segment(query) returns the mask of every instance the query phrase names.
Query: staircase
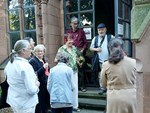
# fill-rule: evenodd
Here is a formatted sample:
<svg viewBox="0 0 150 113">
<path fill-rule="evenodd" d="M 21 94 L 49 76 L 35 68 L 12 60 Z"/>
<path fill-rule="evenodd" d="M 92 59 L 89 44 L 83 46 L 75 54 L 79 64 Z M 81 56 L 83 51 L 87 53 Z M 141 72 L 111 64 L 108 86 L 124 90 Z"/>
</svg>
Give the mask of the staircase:
<svg viewBox="0 0 150 113">
<path fill-rule="evenodd" d="M 88 87 L 86 92 L 83 92 L 79 91 L 79 104 L 80 108 L 91 109 L 100 110 L 104 111 L 106 106 L 106 93 L 102 94 L 103 95 L 98 94 L 99 90 L 98 88 L 90 87 Z"/>
</svg>

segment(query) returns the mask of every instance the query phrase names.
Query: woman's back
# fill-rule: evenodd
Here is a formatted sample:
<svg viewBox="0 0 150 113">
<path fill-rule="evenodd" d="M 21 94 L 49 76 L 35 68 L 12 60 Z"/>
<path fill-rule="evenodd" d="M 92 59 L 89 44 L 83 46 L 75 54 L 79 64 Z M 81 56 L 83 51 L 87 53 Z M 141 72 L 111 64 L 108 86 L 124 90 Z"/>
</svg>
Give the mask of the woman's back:
<svg viewBox="0 0 150 113">
<path fill-rule="evenodd" d="M 131 88 L 135 87 L 136 82 L 135 78 L 136 79 L 135 71 L 136 62 L 135 60 L 128 57 L 124 57 L 124 59 L 120 61 L 120 62 L 116 64 L 112 64 L 108 62 L 108 61 L 103 64 L 104 70 L 103 69 L 101 73 L 103 74 L 103 70 L 104 71 L 106 72 L 104 74 L 106 75 L 101 75 L 103 76 L 101 77 L 106 76 L 107 78 L 107 88 L 110 89 L 117 89 L 128 88 L 132 87 Z M 103 85 L 103 80 L 102 82 L 102 87 Z"/>
</svg>

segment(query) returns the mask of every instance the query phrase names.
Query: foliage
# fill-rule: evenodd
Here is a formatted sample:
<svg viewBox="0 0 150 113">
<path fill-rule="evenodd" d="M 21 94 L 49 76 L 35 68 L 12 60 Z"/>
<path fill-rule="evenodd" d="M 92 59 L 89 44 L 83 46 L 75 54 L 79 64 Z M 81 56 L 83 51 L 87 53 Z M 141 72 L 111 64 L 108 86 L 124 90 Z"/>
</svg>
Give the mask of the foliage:
<svg viewBox="0 0 150 113">
<path fill-rule="evenodd" d="M 16 31 L 20 29 L 19 22 L 19 14 L 17 10 L 13 11 L 9 11 L 9 20 L 10 24 L 9 22 L 10 26 L 10 31 Z"/>
<path fill-rule="evenodd" d="M 23 5 L 24 22 L 25 28 L 26 30 L 35 29 L 35 15 L 33 1 L 31 0 L 24 0 Z M 19 19 L 20 19 L 19 15 L 19 11 L 18 7 L 17 0 L 11 0 L 13 1 L 9 1 L 9 17 L 10 31 L 16 31 L 20 30 L 20 24 L 22 23 L 19 23 Z"/>
</svg>

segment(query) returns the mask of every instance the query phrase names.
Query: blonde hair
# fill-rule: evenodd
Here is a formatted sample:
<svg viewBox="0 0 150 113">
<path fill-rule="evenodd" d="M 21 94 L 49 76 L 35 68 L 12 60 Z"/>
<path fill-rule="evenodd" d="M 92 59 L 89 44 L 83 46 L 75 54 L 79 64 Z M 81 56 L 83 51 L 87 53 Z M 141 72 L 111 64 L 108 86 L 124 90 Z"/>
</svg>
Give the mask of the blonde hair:
<svg viewBox="0 0 150 113">
<path fill-rule="evenodd" d="M 43 44 L 39 44 L 35 46 L 33 52 L 35 53 L 36 50 L 43 49 L 44 53 L 46 52 L 46 48 L 45 47 Z"/>
</svg>

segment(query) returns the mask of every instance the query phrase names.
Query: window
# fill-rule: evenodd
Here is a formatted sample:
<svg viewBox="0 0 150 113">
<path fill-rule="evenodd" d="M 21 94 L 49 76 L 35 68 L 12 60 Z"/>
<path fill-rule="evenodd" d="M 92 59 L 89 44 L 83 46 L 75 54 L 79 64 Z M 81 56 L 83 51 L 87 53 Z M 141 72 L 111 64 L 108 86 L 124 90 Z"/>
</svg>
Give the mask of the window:
<svg viewBox="0 0 150 113">
<path fill-rule="evenodd" d="M 20 32 L 24 33 L 23 34 L 23 38 L 26 37 L 32 37 L 36 43 L 36 32 L 35 28 L 36 30 L 35 19 L 35 12 L 33 2 L 32 0 L 24 0 L 22 5 L 23 9 L 22 7 L 21 9 L 23 13 L 22 17 L 24 18 L 21 18 L 19 12 L 19 7 L 18 0 L 9 0 L 8 3 L 8 11 L 7 9 L 8 13 L 9 25 L 9 30 L 8 32 L 10 36 L 10 49 L 12 49 L 14 45 L 17 40 L 21 39 Z M 23 25 L 25 26 L 22 26 L 23 30 L 24 31 L 20 31 L 20 26 Z M 22 20 L 24 21 L 19 21 Z"/>
<path fill-rule="evenodd" d="M 118 7 L 118 12 L 114 12 L 117 13 L 114 15 L 117 15 L 115 21 L 115 26 L 116 24 L 115 28 L 116 32 L 115 30 L 115 35 L 120 37 L 123 38 L 124 42 L 125 42 L 125 46 L 124 48 L 126 52 L 129 55 L 127 56 L 132 56 L 132 49 L 131 34 L 131 19 L 130 15 L 131 17 L 132 0 L 117 0 L 115 1 L 115 5 L 116 11 Z"/>
<path fill-rule="evenodd" d="M 75 16 L 76 17 L 78 18 L 79 22 L 79 28 L 91 28 L 92 36 L 90 37 L 93 37 L 95 32 L 93 30 L 95 29 L 93 29 L 95 25 L 94 18 L 95 16 L 93 12 L 94 12 L 94 0 L 64 0 L 64 10 L 65 30 L 70 29 L 70 21 L 71 17 Z"/>
</svg>

